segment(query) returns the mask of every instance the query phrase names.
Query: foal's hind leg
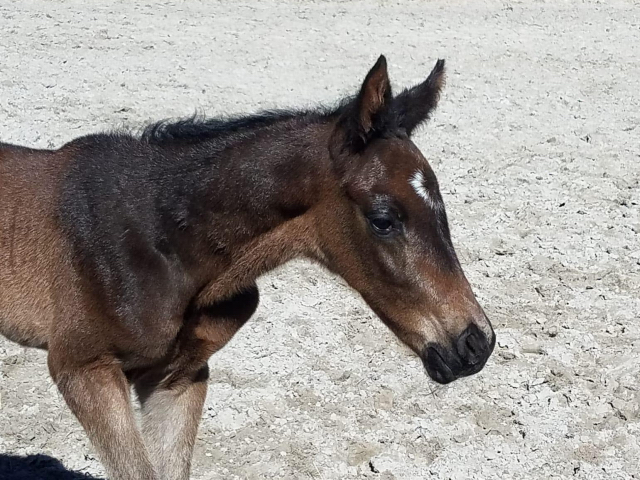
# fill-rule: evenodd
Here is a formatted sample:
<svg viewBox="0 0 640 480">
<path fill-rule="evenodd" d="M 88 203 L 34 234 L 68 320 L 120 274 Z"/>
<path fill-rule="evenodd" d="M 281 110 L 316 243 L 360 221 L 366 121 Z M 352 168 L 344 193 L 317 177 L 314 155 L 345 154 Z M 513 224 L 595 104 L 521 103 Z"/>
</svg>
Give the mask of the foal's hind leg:
<svg viewBox="0 0 640 480">
<path fill-rule="evenodd" d="M 54 349 L 49 356 L 49 367 L 53 378 L 68 405 L 80 422 L 99 455 L 110 479 L 115 480 L 159 480 L 150 461 L 143 441 L 137 428 L 131 405 L 128 381 L 116 363 L 103 362 L 72 368 L 65 364 L 64 358 Z"/>
<path fill-rule="evenodd" d="M 153 463 L 161 478 L 169 480 L 188 480 L 193 448 L 206 395 L 208 374 L 207 359 L 226 344 L 243 324 L 252 316 L 260 299 L 255 285 L 228 300 L 195 312 L 188 320 L 178 339 L 178 353 L 174 361 L 161 371 L 150 371 L 132 379 L 142 406 L 142 433 Z"/>
</svg>

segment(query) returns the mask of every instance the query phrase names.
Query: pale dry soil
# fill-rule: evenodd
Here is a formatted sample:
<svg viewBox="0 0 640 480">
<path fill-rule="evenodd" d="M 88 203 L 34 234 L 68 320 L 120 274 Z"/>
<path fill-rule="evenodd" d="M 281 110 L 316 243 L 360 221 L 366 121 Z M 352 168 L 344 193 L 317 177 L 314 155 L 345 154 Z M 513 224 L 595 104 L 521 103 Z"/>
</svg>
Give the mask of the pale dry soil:
<svg viewBox="0 0 640 480">
<path fill-rule="evenodd" d="M 355 89 L 380 52 L 388 56 L 393 83 L 401 87 L 423 79 L 439 56 L 448 60 L 448 83 L 437 115 L 415 139 L 439 177 L 461 262 L 499 337 L 495 353 L 481 374 L 441 388 L 428 380 L 419 360 L 403 347 L 340 280 L 307 263 L 296 262 L 261 279 L 262 303 L 255 317 L 222 352 L 211 359 L 211 381 L 194 459 L 193 479 L 513 479 L 536 478 L 627 479 L 639 478 L 640 438 L 640 264 L 640 6 L 637 2 L 475 1 L 233 2 L 23 1 L 3 0 L 0 4 L 0 139 L 37 147 L 56 147 L 78 135 L 124 125 L 136 126 L 157 118 L 190 115 L 197 109 L 210 115 L 332 102 Z M 103 471 L 85 436 L 47 376 L 45 354 L 0 340 L 0 451 L 12 455 L 44 454 L 62 462 L 68 469 L 101 478 Z"/>
</svg>

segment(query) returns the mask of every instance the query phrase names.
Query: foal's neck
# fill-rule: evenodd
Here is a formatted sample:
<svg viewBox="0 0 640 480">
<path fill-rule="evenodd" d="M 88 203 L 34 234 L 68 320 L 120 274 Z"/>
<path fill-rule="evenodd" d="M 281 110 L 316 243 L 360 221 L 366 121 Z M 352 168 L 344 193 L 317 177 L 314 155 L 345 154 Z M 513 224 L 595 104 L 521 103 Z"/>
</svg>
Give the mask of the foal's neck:
<svg viewBox="0 0 640 480">
<path fill-rule="evenodd" d="M 198 256 L 209 253 L 204 273 L 208 286 L 199 294 L 198 303 L 211 303 L 251 284 L 260 275 L 296 257 L 305 256 L 322 260 L 322 254 L 317 244 L 313 218 L 328 189 L 335 188 L 334 175 L 328 147 L 334 127 L 330 122 L 308 123 L 293 119 L 254 131 L 244 133 L 217 152 L 219 143 L 214 139 L 192 147 L 192 155 L 204 155 L 207 159 L 201 172 L 202 178 L 195 197 L 189 201 L 198 204 L 183 221 L 192 228 L 205 247 Z"/>
</svg>

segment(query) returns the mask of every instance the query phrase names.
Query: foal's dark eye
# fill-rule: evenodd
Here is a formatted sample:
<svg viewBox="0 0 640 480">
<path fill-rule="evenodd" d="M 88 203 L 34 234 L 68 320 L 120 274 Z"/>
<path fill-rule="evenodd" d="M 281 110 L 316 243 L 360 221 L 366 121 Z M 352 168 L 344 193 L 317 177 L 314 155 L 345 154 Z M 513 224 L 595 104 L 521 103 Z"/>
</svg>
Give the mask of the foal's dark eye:
<svg viewBox="0 0 640 480">
<path fill-rule="evenodd" d="M 368 219 L 371 227 L 375 234 L 384 237 L 391 235 L 395 231 L 393 219 L 386 215 L 378 214 L 374 214 L 376 215 L 369 216 Z"/>
</svg>

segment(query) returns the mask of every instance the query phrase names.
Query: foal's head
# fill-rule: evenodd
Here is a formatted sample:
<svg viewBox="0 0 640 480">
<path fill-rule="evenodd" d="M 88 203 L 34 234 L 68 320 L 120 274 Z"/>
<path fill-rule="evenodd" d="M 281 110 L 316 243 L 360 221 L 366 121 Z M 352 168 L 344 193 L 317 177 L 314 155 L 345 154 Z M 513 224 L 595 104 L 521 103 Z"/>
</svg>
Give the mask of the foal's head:
<svg viewBox="0 0 640 480">
<path fill-rule="evenodd" d="M 421 357 L 428 373 L 436 382 L 445 383 L 480 371 L 493 350 L 495 337 L 491 324 L 477 301 L 461 268 L 452 244 L 444 205 L 433 170 L 410 138 L 420 124 L 428 119 L 436 105 L 444 82 L 444 61 L 440 60 L 424 82 L 395 96 L 392 95 L 385 58 L 381 57 L 368 74 L 357 96 L 343 109 L 332 138 L 330 147 L 334 168 L 340 182 L 340 200 L 329 208 L 335 211 L 326 213 L 320 233 L 329 266 L 348 281 L 392 330 Z M 336 212 L 340 212 L 340 220 L 336 222 Z"/>
</svg>

